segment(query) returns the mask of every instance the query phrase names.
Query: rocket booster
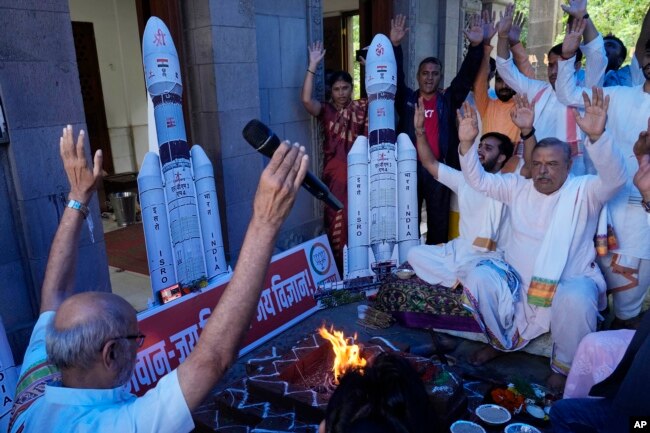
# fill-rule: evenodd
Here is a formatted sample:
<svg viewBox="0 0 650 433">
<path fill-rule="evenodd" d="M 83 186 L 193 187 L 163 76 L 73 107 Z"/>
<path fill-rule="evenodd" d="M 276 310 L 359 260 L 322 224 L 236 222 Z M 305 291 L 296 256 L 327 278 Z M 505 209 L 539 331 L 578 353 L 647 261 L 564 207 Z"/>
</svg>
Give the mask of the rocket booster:
<svg viewBox="0 0 650 433">
<path fill-rule="evenodd" d="M 399 245 L 397 257 L 399 262 L 403 262 L 410 247 L 418 243 L 416 159 L 415 148 L 405 133 L 396 138 L 394 104 L 396 89 L 397 67 L 391 42 L 385 35 L 379 34 L 373 38 L 366 59 L 366 90 L 368 94 L 368 138 L 359 137 L 348 154 L 348 245 L 346 259 L 346 278 L 368 275 L 368 244 L 377 263 L 389 260 L 394 256 L 395 245 Z"/>
<path fill-rule="evenodd" d="M 151 152 L 145 157 L 138 177 L 143 213 L 143 223 L 154 292 L 178 283 L 184 287 L 195 286 L 206 279 L 227 272 L 226 268 L 212 167 L 204 151 L 196 146 L 191 155 L 187 141 L 182 108 L 182 89 L 181 72 L 176 48 L 166 25 L 158 17 L 152 17 L 148 20 L 143 36 L 143 59 L 146 87 L 153 103 L 153 112 L 158 145 L 158 156 Z M 159 276 L 163 271 L 168 277 L 172 275 L 170 264 L 175 272 L 174 281 Z M 200 195 L 197 199 L 197 188 Z"/>
</svg>

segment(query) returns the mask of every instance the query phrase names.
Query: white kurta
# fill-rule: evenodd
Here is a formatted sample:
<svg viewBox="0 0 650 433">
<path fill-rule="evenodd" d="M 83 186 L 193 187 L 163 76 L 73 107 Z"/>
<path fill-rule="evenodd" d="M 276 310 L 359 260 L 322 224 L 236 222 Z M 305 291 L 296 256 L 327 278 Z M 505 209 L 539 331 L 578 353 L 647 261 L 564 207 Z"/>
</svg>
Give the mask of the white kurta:
<svg viewBox="0 0 650 433">
<path fill-rule="evenodd" d="M 549 82 L 529 78 L 519 72 L 511 56 L 507 59 L 496 57 L 497 70 L 502 79 L 514 90 L 520 94 L 526 94 L 529 100 L 536 99 L 534 124 L 538 141 L 545 138 L 554 137 L 572 144 L 574 153 L 572 173 L 578 175 L 585 174 L 592 171 L 589 162 L 584 160 L 583 149 L 584 135 L 577 125 L 568 111 L 566 105 L 562 104 L 556 95 L 555 91 Z M 581 47 L 587 59 L 584 85 L 590 87 L 594 85 L 601 85 L 608 61 L 597 54 L 601 49 L 604 56 L 604 46 L 601 34 L 600 35 L 589 43 Z M 571 77 L 575 84 L 576 77 L 572 68 Z"/>
<path fill-rule="evenodd" d="M 474 240 L 482 234 L 480 230 L 484 223 L 487 213 L 494 210 L 494 206 L 489 206 L 493 200 L 471 188 L 466 182 L 461 172 L 443 164 L 439 164 L 438 175 L 438 181 L 453 191 L 459 198 L 459 205 L 460 219 L 459 230 L 460 236 L 446 243 L 438 245 L 422 245 L 411 248 L 408 255 L 408 261 L 418 276 L 430 284 L 439 284 L 449 287 L 453 286 L 457 280 L 464 282 L 465 270 L 472 263 L 483 258 L 502 257 L 501 253 L 493 252 L 483 252 L 477 249 L 472 245 Z M 467 203 L 472 203 L 471 208 Z"/>
<path fill-rule="evenodd" d="M 509 174 L 496 176 L 485 172 L 479 162 L 475 145 L 466 155 L 460 157 L 462 170 L 469 185 L 508 206 L 510 222 L 509 233 L 503 244 L 506 260 L 521 276 L 523 293 L 515 303 L 513 324 L 522 339 L 530 340 L 552 329 L 551 318 L 558 317 L 556 324 L 561 322 L 564 329 L 553 332 L 555 346 L 554 355 L 558 352 L 563 366 L 569 365 L 580 339 L 587 333 L 595 330 L 597 310 L 605 307 L 605 281 L 595 262 L 595 251 L 593 240 L 600 210 L 603 204 L 612 197 L 625 182 L 625 171 L 622 156 L 614 146 L 611 138 L 606 132 L 597 143 L 587 143 L 587 147 L 599 175 L 588 175 L 582 201 L 577 203 L 578 223 L 570 245 L 568 256 L 552 306 L 548 308 L 529 305 L 525 296 L 532 277 L 538 253 L 548 229 L 563 188 L 550 195 L 541 194 L 534 188 L 532 180 Z M 590 298 L 559 302 L 578 293 Z M 584 319 L 579 326 L 573 326 L 573 319 L 580 316 Z M 485 302 L 502 302 L 501 297 L 492 301 L 483 294 Z M 484 317 L 490 314 L 490 308 L 480 311 Z M 504 310 L 503 306 L 496 305 L 491 311 Z M 580 315 L 574 308 L 585 308 L 584 314 Z M 507 328 L 507 324 L 501 323 L 500 328 Z M 487 287 L 481 290 L 500 290 Z M 494 334 L 500 330 L 490 329 Z M 571 176 L 566 182 L 572 182 Z M 557 314 L 562 309 L 564 314 Z"/>
<path fill-rule="evenodd" d="M 633 184 L 633 177 L 638 169 L 638 162 L 633 153 L 633 146 L 640 132 L 647 130 L 647 122 L 650 115 L 650 94 L 644 92 L 643 84 L 633 87 L 616 86 L 604 88 L 604 94 L 610 96 L 607 127 L 626 160 L 627 185 L 608 203 L 609 210 L 619 246 L 613 253 L 620 255 L 619 262 L 629 268 L 638 270 L 632 275 L 615 274 L 610 266 L 611 255 L 605 258 L 607 282 L 610 290 L 614 290 L 614 307 L 616 316 L 622 319 L 628 319 L 639 314 L 650 280 L 650 241 L 650 229 L 646 222 L 646 214 L 641 206 L 641 196 L 638 190 Z M 582 107 L 584 103 L 582 92 L 586 91 L 591 98 L 591 89 L 577 87 L 570 78 L 572 59 L 560 62 L 556 86 L 558 98 L 570 106 Z M 617 288 L 625 288 L 618 292 Z"/>
</svg>

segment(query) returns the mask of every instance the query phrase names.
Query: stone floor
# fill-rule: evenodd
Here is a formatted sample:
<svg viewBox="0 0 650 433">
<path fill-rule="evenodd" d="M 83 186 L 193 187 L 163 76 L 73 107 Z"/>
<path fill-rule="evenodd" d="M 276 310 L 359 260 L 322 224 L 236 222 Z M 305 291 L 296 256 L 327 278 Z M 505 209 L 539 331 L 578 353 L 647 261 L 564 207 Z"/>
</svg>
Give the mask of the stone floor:
<svg viewBox="0 0 650 433">
<path fill-rule="evenodd" d="M 379 336 L 410 347 L 411 351 L 424 351 L 424 346 L 431 342 L 430 333 L 424 330 L 410 329 L 397 325 L 378 330 L 367 328 L 357 323 L 357 303 L 320 311 L 239 359 L 215 389 L 214 396 L 246 376 L 246 364 L 248 360 L 259 357 L 275 348 L 278 354 L 286 353 L 299 341 L 310 335 L 319 327 L 324 324 L 344 331 L 346 335 L 358 334 L 358 341 L 369 341 L 372 337 Z M 448 354 L 449 362 L 471 388 L 468 394 L 475 392 L 469 399 L 469 411 L 464 419 L 471 419 L 473 415 L 471 411 L 482 402 L 483 396 L 492 386 L 511 382 L 513 378 L 520 377 L 537 384 L 544 384 L 550 372 L 548 359 L 525 353 L 507 353 L 480 367 L 473 367 L 467 361 L 469 355 L 482 344 L 450 336 L 457 344 L 456 348 Z M 229 432 L 278 431 L 263 425 L 255 426 L 245 426 L 229 418 L 219 414 L 212 399 L 208 400 L 194 415 L 201 425 L 197 425 L 197 432 L 210 431 Z M 307 426 L 296 424 L 292 431 L 315 431 L 315 426 Z"/>
</svg>

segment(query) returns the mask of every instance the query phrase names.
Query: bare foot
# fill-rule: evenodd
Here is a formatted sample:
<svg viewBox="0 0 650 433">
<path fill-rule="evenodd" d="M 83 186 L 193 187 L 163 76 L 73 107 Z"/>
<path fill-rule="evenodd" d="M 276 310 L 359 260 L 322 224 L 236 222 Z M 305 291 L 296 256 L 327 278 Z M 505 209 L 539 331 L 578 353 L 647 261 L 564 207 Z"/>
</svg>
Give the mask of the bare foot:
<svg viewBox="0 0 650 433">
<path fill-rule="evenodd" d="M 493 359 L 501 355 L 501 352 L 489 345 L 484 345 L 483 347 L 477 350 L 470 355 L 469 360 L 470 364 L 476 366 L 480 366 Z"/>
<path fill-rule="evenodd" d="M 564 388 L 567 377 L 559 373 L 553 372 L 547 379 L 547 387 L 551 392 L 555 394 L 559 394 L 563 393 Z"/>
</svg>

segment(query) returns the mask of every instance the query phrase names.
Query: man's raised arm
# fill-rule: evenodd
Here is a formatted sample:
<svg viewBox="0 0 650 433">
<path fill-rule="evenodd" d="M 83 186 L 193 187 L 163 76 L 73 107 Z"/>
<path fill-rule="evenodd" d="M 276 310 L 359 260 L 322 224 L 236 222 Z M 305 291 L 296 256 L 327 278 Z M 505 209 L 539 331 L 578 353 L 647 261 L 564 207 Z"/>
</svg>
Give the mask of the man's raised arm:
<svg viewBox="0 0 650 433">
<path fill-rule="evenodd" d="M 84 220 L 88 215 L 87 205 L 102 179 L 102 163 L 103 159 L 101 149 L 96 152 L 94 158 L 94 167 L 89 167 L 84 152 L 84 130 L 80 131 L 76 144 L 74 143 L 72 126 L 68 125 L 63 131 L 60 140 L 60 153 L 71 188 L 68 196 L 69 202 L 65 209 L 54 238 L 50 251 L 41 293 L 41 305 L 40 312 L 55 311 L 72 291 L 78 254 L 78 246 L 81 230 Z"/>
<path fill-rule="evenodd" d="M 249 326 L 257 305 L 278 232 L 291 209 L 308 167 L 308 158 L 305 154 L 304 147 L 292 146 L 285 142 L 279 146 L 269 164 L 263 172 L 254 200 L 252 217 L 247 230 L 239 258 L 232 278 L 203 330 L 198 343 L 185 362 L 178 367 L 178 377 L 180 386 L 189 409 L 194 410 L 203 400 L 235 359 L 242 340 Z"/>
<path fill-rule="evenodd" d="M 584 107 L 583 91 L 591 97 L 591 89 L 578 87 L 574 75 L 575 55 L 579 47 L 581 37 L 586 27 L 586 22 L 583 20 L 575 20 L 568 25 L 562 47 L 562 57 L 558 63 L 558 74 L 555 86 L 556 96 L 561 103 L 568 106 L 573 106 Z"/>
<path fill-rule="evenodd" d="M 485 171 L 479 160 L 477 149 L 479 144 L 475 143 L 479 131 L 478 126 L 478 116 L 475 110 L 470 106 L 468 102 L 464 102 L 462 110 L 457 110 L 460 162 L 463 175 L 467 183 L 474 189 L 494 199 L 507 203 L 510 198 L 510 190 L 509 185 L 512 179 L 516 179 L 519 175 L 496 175 Z"/>
<path fill-rule="evenodd" d="M 602 88 L 593 87 L 591 99 L 583 92 L 585 111 L 584 117 L 574 108 L 573 109 L 577 124 L 587 136 L 588 140 L 585 146 L 597 170 L 596 187 L 593 191 L 596 199 L 604 203 L 613 197 L 625 184 L 627 179 L 625 162 L 621 153 L 613 143 L 612 137 L 605 130 L 609 100 L 609 96 L 605 96 Z"/>
</svg>

